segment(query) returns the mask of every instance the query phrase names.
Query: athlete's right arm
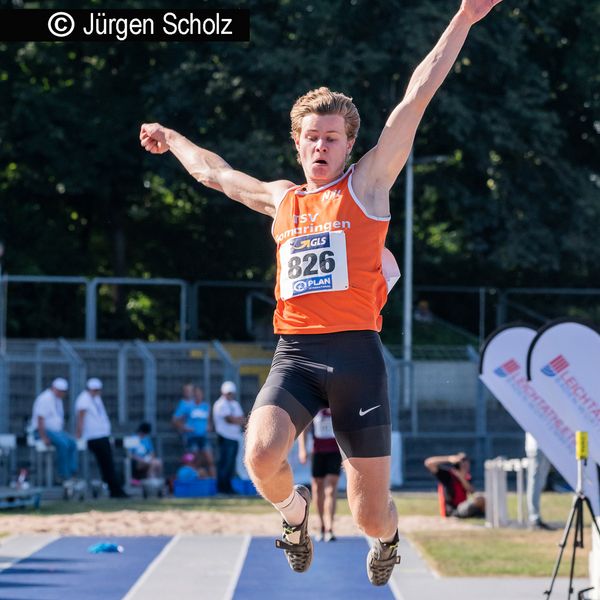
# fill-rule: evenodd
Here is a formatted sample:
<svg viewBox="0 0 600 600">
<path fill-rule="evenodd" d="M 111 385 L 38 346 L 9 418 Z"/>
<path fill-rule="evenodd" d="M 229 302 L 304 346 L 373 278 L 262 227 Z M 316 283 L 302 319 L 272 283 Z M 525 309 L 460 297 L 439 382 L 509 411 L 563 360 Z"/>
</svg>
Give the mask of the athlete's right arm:
<svg viewBox="0 0 600 600">
<path fill-rule="evenodd" d="M 157 123 L 150 123 L 141 125 L 140 141 L 143 148 L 154 154 L 161 154 L 170 150 L 194 178 L 206 186 L 222 192 L 232 199 L 241 203 L 255 211 L 274 217 L 278 200 L 286 190 L 293 186 L 292 182 L 284 180 L 269 182 L 264 182 L 232 168 L 226 161 L 216 154 L 196 145 L 180 134 L 173 130 L 168 129 Z"/>
</svg>

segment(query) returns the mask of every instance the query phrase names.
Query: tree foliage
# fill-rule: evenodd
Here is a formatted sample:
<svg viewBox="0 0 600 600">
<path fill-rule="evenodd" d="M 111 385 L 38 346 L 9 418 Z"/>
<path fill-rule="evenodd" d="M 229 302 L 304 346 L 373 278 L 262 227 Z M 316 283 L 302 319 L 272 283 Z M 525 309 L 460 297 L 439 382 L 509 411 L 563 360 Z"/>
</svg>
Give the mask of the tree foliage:
<svg viewBox="0 0 600 600">
<path fill-rule="evenodd" d="M 139 123 L 157 120 L 223 156 L 230 164 L 263 179 L 303 179 L 289 136 L 289 109 L 297 96 L 322 84 L 352 95 L 361 112 L 362 125 L 354 156 L 365 153 L 376 141 L 388 113 L 401 98 L 411 72 L 430 49 L 457 8 L 458 0 L 410 0 L 375 3 L 364 0 L 247 0 L 229 4 L 251 10 L 250 43 L 0 43 L 0 237 L 7 247 L 5 266 L 10 273 L 171 277 L 189 280 L 212 279 L 272 280 L 274 252 L 267 219 L 195 183 L 171 156 L 149 156 L 138 147 Z M 427 111 L 416 140 L 415 156 L 448 155 L 443 165 L 418 165 L 415 177 L 415 274 L 418 283 L 516 285 L 593 285 L 600 274 L 600 252 L 594 236 L 600 225 L 598 138 L 600 127 L 599 52 L 600 2 L 524 0 L 516 5 L 508 0 L 474 28 L 450 76 Z M 388 244 L 398 257 L 402 257 L 403 176 L 392 193 L 393 218 Z M 168 8 L 168 2 L 123 0 L 121 8 Z M 68 8 L 76 3 L 50 1 L 44 7 Z M 86 7 L 111 6 L 92 1 Z"/>
</svg>

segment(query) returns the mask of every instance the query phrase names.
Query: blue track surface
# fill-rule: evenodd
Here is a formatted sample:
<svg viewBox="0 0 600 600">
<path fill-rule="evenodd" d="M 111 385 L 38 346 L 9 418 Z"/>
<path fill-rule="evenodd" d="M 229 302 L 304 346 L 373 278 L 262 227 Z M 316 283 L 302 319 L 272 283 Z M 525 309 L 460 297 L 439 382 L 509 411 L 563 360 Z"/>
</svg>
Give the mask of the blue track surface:
<svg viewBox="0 0 600 600">
<path fill-rule="evenodd" d="M 233 598 L 239 600 L 304 600 L 312 598 L 323 598 L 329 600 L 358 598 L 362 600 L 393 600 L 393 595 L 388 587 L 376 588 L 369 583 L 366 573 L 365 563 L 369 547 L 364 538 L 338 538 L 337 542 L 325 543 L 315 543 L 315 550 L 313 562 L 308 572 L 300 574 L 291 571 L 282 550 L 275 548 L 273 538 L 258 537 L 251 540 L 247 556 Z"/>
<path fill-rule="evenodd" d="M 112 537 L 108 538 L 88 537 L 65 537 L 46 546 L 36 553 L 0 573 L 0 599 L 5 600 L 57 600 L 61 599 L 86 600 L 121 600 L 127 592 L 169 540 L 169 537 Z M 124 553 L 89 554 L 87 550 L 90 545 L 105 541 L 116 542 L 124 547 Z"/>
</svg>

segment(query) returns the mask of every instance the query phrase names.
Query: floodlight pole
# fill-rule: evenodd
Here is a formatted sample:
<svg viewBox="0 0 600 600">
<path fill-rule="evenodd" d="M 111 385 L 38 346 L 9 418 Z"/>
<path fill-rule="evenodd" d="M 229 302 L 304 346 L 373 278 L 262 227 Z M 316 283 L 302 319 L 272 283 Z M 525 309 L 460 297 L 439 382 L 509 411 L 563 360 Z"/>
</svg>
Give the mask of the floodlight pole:
<svg viewBox="0 0 600 600">
<path fill-rule="evenodd" d="M 413 208 L 414 204 L 413 195 L 413 150 L 411 149 L 406 166 L 405 197 L 405 228 L 403 280 L 403 354 L 404 366 L 403 381 L 403 402 L 405 408 L 410 408 L 412 404 L 411 374 L 412 354 L 412 298 L 413 276 Z"/>
<path fill-rule="evenodd" d="M 418 159 L 414 159 L 414 153 L 412 148 L 406 164 L 405 197 L 405 224 L 403 280 L 403 353 L 404 368 L 403 385 L 403 400 L 405 408 L 410 408 L 412 404 L 412 379 L 411 375 L 412 357 L 412 337 L 413 273 L 413 241 L 414 219 L 414 164 L 442 163 L 451 158 L 451 156 L 443 155 L 426 156 Z"/>
</svg>

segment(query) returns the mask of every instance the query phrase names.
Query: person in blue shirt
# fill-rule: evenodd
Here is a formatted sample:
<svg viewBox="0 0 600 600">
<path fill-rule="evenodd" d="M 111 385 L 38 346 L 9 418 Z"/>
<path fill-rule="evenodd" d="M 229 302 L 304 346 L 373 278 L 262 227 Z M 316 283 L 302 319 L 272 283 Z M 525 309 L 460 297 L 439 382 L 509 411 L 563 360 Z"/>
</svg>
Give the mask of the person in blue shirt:
<svg viewBox="0 0 600 600">
<path fill-rule="evenodd" d="M 132 474 L 133 478 L 138 480 L 150 478 L 157 478 L 161 476 L 162 468 L 162 461 L 156 457 L 154 446 L 150 436 L 151 430 L 151 425 L 145 421 L 138 427 L 137 434 L 139 440 L 138 444 L 129 450 L 129 454 L 132 461 Z"/>
<path fill-rule="evenodd" d="M 206 470 L 210 478 L 216 477 L 213 454 L 207 437 L 211 427 L 210 410 L 210 405 L 204 398 L 204 393 L 201 387 L 195 385 L 192 401 L 181 400 L 173 416 L 173 421 L 178 429 L 183 434 L 186 452 L 195 454 L 196 459 L 194 464 L 196 468 L 202 468 Z"/>
<path fill-rule="evenodd" d="M 182 389 L 181 396 L 177 405 L 173 419 L 173 423 L 177 429 L 178 424 L 175 420 L 175 414 L 180 410 L 186 405 L 194 401 L 194 385 L 188 382 L 182 385 Z"/>
</svg>

